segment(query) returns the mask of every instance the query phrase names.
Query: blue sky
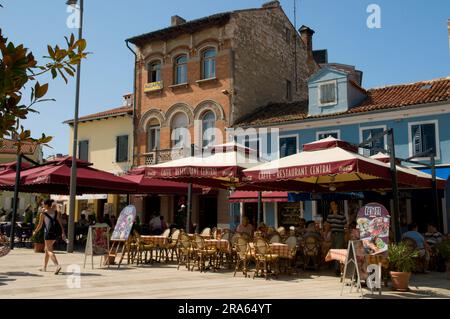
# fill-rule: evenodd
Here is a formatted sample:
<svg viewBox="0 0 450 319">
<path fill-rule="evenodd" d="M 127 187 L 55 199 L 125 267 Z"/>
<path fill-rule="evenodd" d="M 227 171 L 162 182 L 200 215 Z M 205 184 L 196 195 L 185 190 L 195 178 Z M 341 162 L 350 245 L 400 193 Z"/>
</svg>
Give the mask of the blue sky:
<svg viewBox="0 0 450 319">
<path fill-rule="evenodd" d="M 363 86 L 367 88 L 398 83 L 407 83 L 450 75 L 450 57 L 447 28 L 447 21 L 450 17 L 450 0 L 369 0 L 320 0 L 297 0 L 297 28 L 304 24 L 315 30 L 313 49 L 328 49 L 329 61 L 355 65 L 364 72 Z M 261 6 L 265 0 L 169 0 L 163 1 L 147 0 L 110 1 L 106 0 L 85 0 L 85 37 L 88 42 L 88 50 L 93 53 L 82 65 L 82 78 L 80 116 L 120 106 L 122 102 L 122 95 L 132 90 L 133 57 L 124 44 L 126 38 L 169 26 L 171 15 L 177 14 L 189 20 L 220 12 Z M 0 0 L 5 8 L 0 9 L 0 25 L 4 34 L 16 43 L 23 43 L 33 51 L 36 57 L 45 56 L 47 43 L 64 44 L 64 36 L 77 31 L 69 29 L 66 25 L 67 16 L 65 0 Z M 45 155 L 60 153 L 67 154 L 69 149 L 69 128 L 61 122 L 73 117 L 75 86 L 74 79 L 66 86 L 61 79 L 51 83 L 48 95 L 57 101 L 39 105 L 40 114 L 30 116 L 25 124 L 36 136 L 43 132 L 54 137 L 51 149 L 44 149 Z M 374 3 L 381 7 L 381 29 L 369 29 L 366 25 L 368 5 Z M 293 22 L 293 0 L 282 0 L 281 5 Z"/>
</svg>

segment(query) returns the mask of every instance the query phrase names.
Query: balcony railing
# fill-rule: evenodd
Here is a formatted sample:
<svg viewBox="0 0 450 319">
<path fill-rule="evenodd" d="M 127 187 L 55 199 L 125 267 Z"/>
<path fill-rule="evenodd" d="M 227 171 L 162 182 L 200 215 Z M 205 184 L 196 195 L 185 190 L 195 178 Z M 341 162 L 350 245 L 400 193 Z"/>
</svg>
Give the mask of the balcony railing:
<svg viewBox="0 0 450 319">
<path fill-rule="evenodd" d="M 156 150 L 146 153 L 145 153 L 140 156 L 141 160 L 141 165 L 153 165 L 162 163 L 182 158 L 189 157 L 190 155 L 190 148 L 178 148 L 176 149 L 172 149 Z"/>
</svg>

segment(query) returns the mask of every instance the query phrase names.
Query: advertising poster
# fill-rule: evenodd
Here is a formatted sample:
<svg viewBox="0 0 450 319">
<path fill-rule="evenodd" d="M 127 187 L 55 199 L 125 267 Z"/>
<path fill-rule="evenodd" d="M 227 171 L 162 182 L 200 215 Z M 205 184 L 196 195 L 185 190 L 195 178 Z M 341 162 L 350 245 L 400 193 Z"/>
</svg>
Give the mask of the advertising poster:
<svg viewBox="0 0 450 319">
<path fill-rule="evenodd" d="M 389 240 L 390 218 L 389 212 L 387 210 L 383 205 L 376 203 L 370 203 L 361 208 L 358 213 L 357 220 L 357 226 L 360 232 L 360 238 L 365 248 L 367 254 L 376 254 L 388 251 Z"/>
<path fill-rule="evenodd" d="M 125 207 L 120 214 L 118 219 L 113 233 L 110 240 L 127 240 L 131 232 L 133 224 L 136 218 L 136 209 L 134 205 L 130 205 Z"/>
</svg>

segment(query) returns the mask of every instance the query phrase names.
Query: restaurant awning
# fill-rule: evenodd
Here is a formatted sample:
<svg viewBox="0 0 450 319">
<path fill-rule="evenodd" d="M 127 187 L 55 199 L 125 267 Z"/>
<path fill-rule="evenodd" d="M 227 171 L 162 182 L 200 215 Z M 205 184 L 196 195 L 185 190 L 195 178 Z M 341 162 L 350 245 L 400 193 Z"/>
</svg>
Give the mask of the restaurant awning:
<svg viewBox="0 0 450 319">
<path fill-rule="evenodd" d="M 448 179 L 449 181 L 450 173 L 450 167 L 436 167 L 436 175 L 437 177 L 447 181 Z M 431 169 L 425 169 L 419 168 L 419 170 L 425 173 L 430 174 L 431 174 Z"/>
<path fill-rule="evenodd" d="M 151 166 L 145 168 L 145 177 L 150 178 L 162 179 L 187 183 L 192 183 L 209 187 L 224 189 L 233 188 L 247 190 L 260 190 L 257 186 L 248 188 L 242 180 L 242 170 L 255 166 L 264 162 L 259 159 L 256 151 L 234 142 L 224 144 L 217 145 L 205 150 L 201 155 L 183 158 Z"/>
<path fill-rule="evenodd" d="M 229 203 L 237 203 L 241 202 L 246 203 L 258 203 L 258 192 L 246 191 L 235 191 L 229 198 Z M 262 192 L 262 202 L 288 202 L 288 192 Z"/>
<path fill-rule="evenodd" d="M 328 138 L 304 145 L 302 152 L 251 168 L 244 171 L 246 181 L 269 188 L 274 187 L 278 190 L 282 187 L 286 191 L 314 192 L 321 193 L 371 190 L 373 191 L 389 189 L 392 187 L 390 165 L 379 160 L 360 155 L 356 146 L 329 136 Z M 412 188 L 429 187 L 429 179 L 419 179 L 417 173 L 412 174 L 408 169 L 398 167 L 398 183 L 400 188 Z"/>
<path fill-rule="evenodd" d="M 144 174 L 145 172 L 145 168 L 139 168 L 132 170 L 127 174 L 120 177 L 137 184 L 135 194 L 183 194 L 187 192 L 188 188 L 188 184 L 165 180 L 145 178 Z M 193 185 L 192 191 L 195 193 L 202 193 L 203 191 L 202 187 L 195 185 Z"/>
</svg>

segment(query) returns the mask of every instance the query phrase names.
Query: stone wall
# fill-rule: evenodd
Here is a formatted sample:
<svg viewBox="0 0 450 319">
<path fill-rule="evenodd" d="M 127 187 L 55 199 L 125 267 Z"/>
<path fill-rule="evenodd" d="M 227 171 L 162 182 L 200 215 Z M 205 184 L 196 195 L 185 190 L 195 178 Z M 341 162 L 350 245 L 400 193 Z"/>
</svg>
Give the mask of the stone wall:
<svg viewBox="0 0 450 319">
<path fill-rule="evenodd" d="M 233 40 L 234 60 L 234 107 L 232 117 L 233 122 L 270 102 L 280 102 L 287 101 L 287 80 L 291 82 L 292 88 L 292 100 L 307 99 L 307 80 L 317 69 L 317 65 L 307 53 L 299 34 L 295 29 L 283 11 L 280 6 L 266 9 L 248 10 L 233 14 L 229 24 L 235 24 Z M 295 43 L 296 41 L 297 69 L 297 90 L 295 86 L 296 80 L 295 73 Z"/>
</svg>

